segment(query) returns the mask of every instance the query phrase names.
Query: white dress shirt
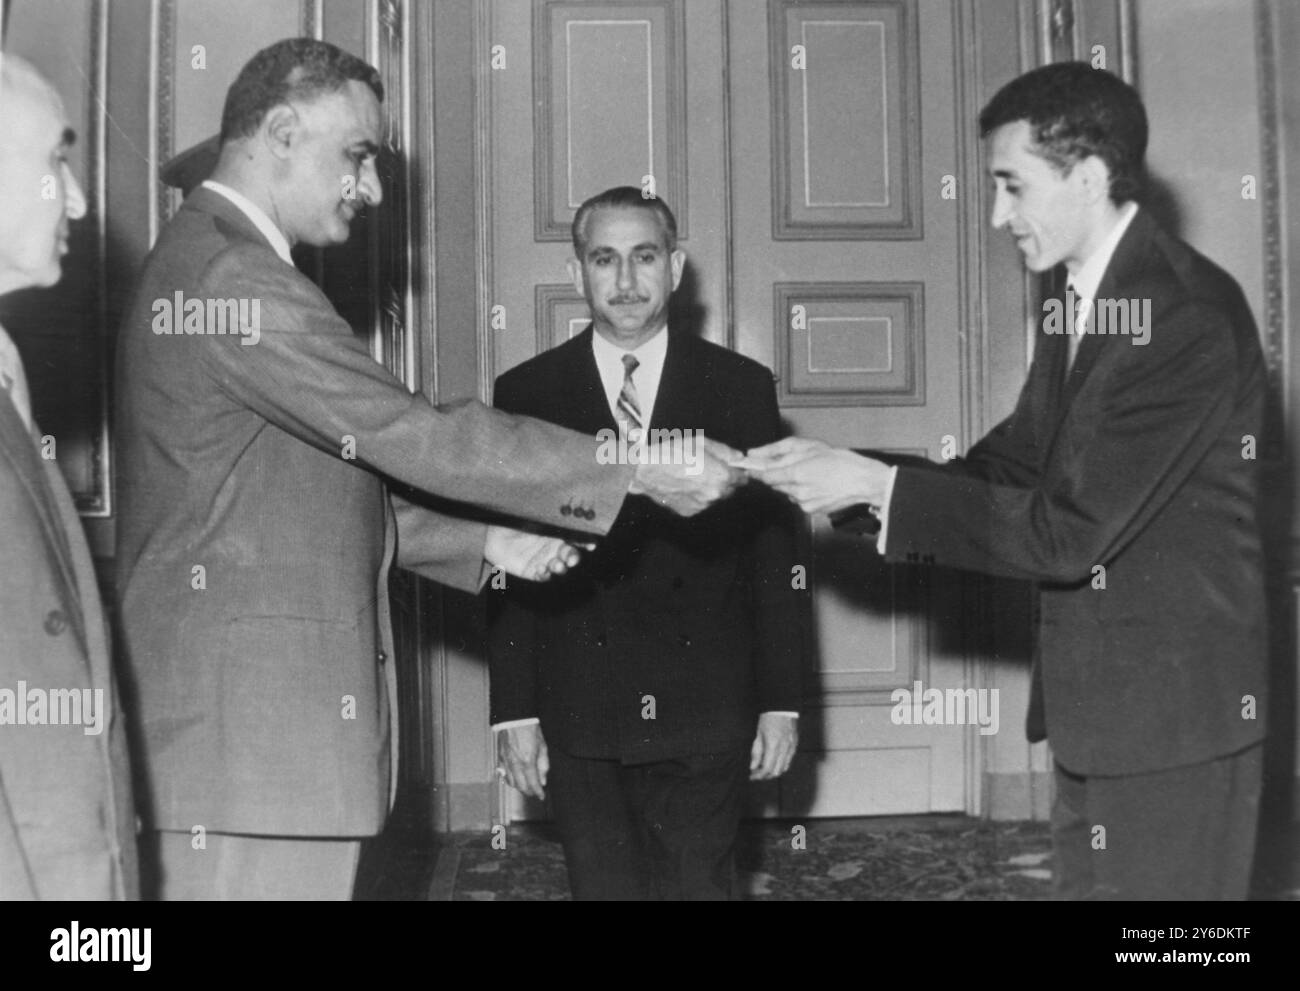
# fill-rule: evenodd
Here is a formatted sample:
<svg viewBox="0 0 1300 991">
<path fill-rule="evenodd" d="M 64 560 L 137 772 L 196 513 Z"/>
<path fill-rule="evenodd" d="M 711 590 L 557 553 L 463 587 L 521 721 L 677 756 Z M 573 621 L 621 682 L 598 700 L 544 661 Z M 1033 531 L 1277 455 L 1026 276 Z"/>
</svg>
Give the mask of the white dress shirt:
<svg viewBox="0 0 1300 991">
<path fill-rule="evenodd" d="M 624 355 L 631 353 L 639 362 L 631 376 L 640 409 L 642 427 L 648 430 L 658 392 L 668 345 L 668 332 L 666 326 L 635 350 L 629 351 L 609 341 L 597 331 L 592 332 L 592 349 L 609 407 L 617 419 L 617 405 L 625 377 Z"/>
</svg>

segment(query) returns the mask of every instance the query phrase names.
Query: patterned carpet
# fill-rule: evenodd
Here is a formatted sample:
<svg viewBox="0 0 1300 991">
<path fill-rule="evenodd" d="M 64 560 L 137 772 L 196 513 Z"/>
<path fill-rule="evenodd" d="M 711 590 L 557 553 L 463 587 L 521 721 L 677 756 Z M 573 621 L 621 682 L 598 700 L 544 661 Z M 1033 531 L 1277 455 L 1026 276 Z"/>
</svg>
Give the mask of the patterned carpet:
<svg viewBox="0 0 1300 991">
<path fill-rule="evenodd" d="M 743 897 L 756 901 L 987 900 L 1045 900 L 1049 894 L 1051 857 L 1046 823 L 982 821 L 962 816 L 860 820 L 822 820 L 808 824 L 802 850 L 792 825 L 772 822 L 750 823 L 743 826 L 737 858 Z M 561 848 L 548 826 L 515 825 L 506 836 L 505 850 L 494 849 L 489 835 L 479 833 L 449 836 L 440 853 L 431 897 L 468 901 L 528 901 L 565 900 L 569 898 Z"/>
</svg>

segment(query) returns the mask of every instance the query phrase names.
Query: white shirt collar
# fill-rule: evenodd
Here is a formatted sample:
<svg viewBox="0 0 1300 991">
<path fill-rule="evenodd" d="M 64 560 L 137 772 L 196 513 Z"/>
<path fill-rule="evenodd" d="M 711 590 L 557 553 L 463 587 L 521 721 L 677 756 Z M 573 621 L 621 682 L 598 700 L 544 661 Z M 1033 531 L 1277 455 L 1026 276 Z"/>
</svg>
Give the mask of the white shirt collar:
<svg viewBox="0 0 1300 991">
<path fill-rule="evenodd" d="M 592 326 L 592 349 L 611 412 L 615 410 L 625 375 L 622 359 L 625 354 L 632 354 L 638 359 L 638 365 L 632 376 L 642 415 L 642 422 L 647 428 L 650 424 L 665 362 L 669 336 L 666 326 L 632 352 L 607 340 Z"/>
<path fill-rule="evenodd" d="M 277 254 L 289 265 L 293 265 L 289 243 L 282 232 L 260 208 L 246 197 L 230 187 L 209 179 L 202 182 L 202 187 L 209 189 L 223 196 L 240 209 L 267 239 Z"/>
<path fill-rule="evenodd" d="M 1121 207 L 1120 218 L 1103 241 L 1077 272 L 1068 278 L 1068 284 L 1073 286 L 1076 297 L 1094 299 L 1106 270 L 1119 243 L 1138 211 L 1136 202 L 1130 201 Z"/>
</svg>

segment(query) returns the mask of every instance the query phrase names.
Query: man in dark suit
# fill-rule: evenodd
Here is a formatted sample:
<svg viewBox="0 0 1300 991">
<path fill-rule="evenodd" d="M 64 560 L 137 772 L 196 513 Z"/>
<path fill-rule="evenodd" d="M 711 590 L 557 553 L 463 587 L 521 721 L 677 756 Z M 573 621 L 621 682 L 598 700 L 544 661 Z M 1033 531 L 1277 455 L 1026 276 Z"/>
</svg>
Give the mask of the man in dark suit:
<svg viewBox="0 0 1300 991">
<path fill-rule="evenodd" d="M 109 644 L 91 556 L 74 505 L 56 462 L 57 438 L 43 434 L 33 420 L 23 363 L 9 335 L 0 326 L 0 545 L 5 549 L 0 574 L 0 899 L 128 899 L 137 897 L 136 830 L 124 726 L 110 664 Z M 59 95 L 27 62 L 5 53 L 0 56 L 0 274 L 0 294 L 59 282 L 62 256 L 67 252 L 68 222 L 83 217 L 87 205 L 64 157 L 73 138 Z"/>
<path fill-rule="evenodd" d="M 577 557 L 563 541 L 443 515 L 389 498 L 385 477 L 442 499 L 596 536 L 608 531 L 628 491 L 644 492 L 683 512 L 696 512 L 728 491 L 735 478 L 711 446 L 696 477 L 671 464 L 638 467 L 601 465 L 592 438 L 469 403 L 440 410 L 387 374 L 318 288 L 293 266 L 289 249 L 296 241 L 321 246 L 346 241 L 355 212 L 382 199 L 374 161 L 380 141 L 382 87 L 374 68 L 326 43 L 292 38 L 257 53 L 230 87 L 223 114 L 220 157 L 212 178 L 189 196 L 149 256 L 120 343 L 118 405 L 121 477 L 118 570 L 124 633 L 140 725 L 145 812 L 166 898 L 348 898 L 362 838 L 380 830 L 392 798 L 389 711 L 392 671 L 386 575 L 392 562 L 469 591 L 482 586 L 489 562 L 528 579 L 563 571 Z"/>
<path fill-rule="evenodd" d="M 718 899 L 732 894 L 732 853 L 747 779 L 768 780 L 784 774 L 796 750 L 804 624 L 795 580 L 791 508 L 760 486 L 752 486 L 724 504 L 684 521 L 643 500 L 628 501 L 606 539 L 577 569 L 547 587 L 512 585 L 493 595 L 490 645 L 492 714 L 502 772 L 511 785 L 539 799 L 550 793 L 575 899 Z M 667 325 L 668 299 L 681 278 L 685 255 L 677 248 L 675 219 L 665 203 L 621 186 L 588 199 L 574 216 L 571 276 L 588 303 L 593 323 L 578 336 L 500 376 L 493 396 L 499 409 L 546 419 L 603 439 L 608 459 L 636 460 L 661 433 L 672 431 L 679 456 L 689 460 L 695 439 L 706 434 L 740 450 L 771 442 L 780 433 L 772 374 L 758 363 Z"/>
<path fill-rule="evenodd" d="M 804 440 L 754 453 L 754 472 L 816 513 L 863 502 L 878 507 L 883 523 L 879 544 L 887 560 L 937 564 L 1034 581 L 1040 592 L 1040 624 L 1029 721 L 1030 740 L 1049 738 L 1056 761 L 1053 819 L 1056 894 L 1073 898 L 1241 899 L 1248 891 L 1259 800 L 1265 692 L 1265 612 L 1254 445 L 1262 430 L 1266 380 L 1255 325 L 1239 288 L 1227 273 L 1161 229 L 1135 202 L 1148 133 L 1145 112 L 1136 91 L 1104 71 L 1070 62 L 1039 68 L 1007 84 L 980 114 L 996 191 L 992 224 L 1009 228 L 1032 272 L 1063 265 L 1070 281 L 1063 295 L 1047 299 L 1029 375 L 1014 413 L 960 459 L 938 469 L 896 467 Z"/>
</svg>

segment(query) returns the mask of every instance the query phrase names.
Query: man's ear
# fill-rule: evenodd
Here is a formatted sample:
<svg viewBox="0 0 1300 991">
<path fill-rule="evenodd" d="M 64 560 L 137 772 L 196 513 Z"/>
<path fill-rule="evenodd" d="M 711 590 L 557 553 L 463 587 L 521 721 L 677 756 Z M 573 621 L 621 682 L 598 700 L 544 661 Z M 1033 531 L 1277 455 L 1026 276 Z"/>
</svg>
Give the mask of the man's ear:
<svg viewBox="0 0 1300 991">
<path fill-rule="evenodd" d="M 264 141 L 275 157 L 283 159 L 288 157 L 291 148 L 298 135 L 297 133 L 302 123 L 301 118 L 296 109 L 287 104 L 280 104 L 270 109 L 267 113 L 261 129 Z"/>
<path fill-rule="evenodd" d="M 1080 175 L 1089 202 L 1094 202 L 1109 197 L 1110 181 L 1110 169 L 1098 155 L 1091 155 L 1076 164 L 1075 168 L 1080 170 Z"/>
<path fill-rule="evenodd" d="M 685 251 L 678 249 L 672 252 L 670 258 L 672 273 L 672 289 L 675 291 L 678 287 L 683 275 L 686 256 Z"/>
<path fill-rule="evenodd" d="M 582 266 L 577 258 L 570 258 L 567 263 L 568 271 L 574 287 L 577 292 L 585 298 L 586 294 L 585 279 Z"/>
</svg>

